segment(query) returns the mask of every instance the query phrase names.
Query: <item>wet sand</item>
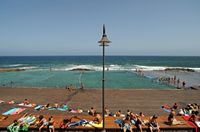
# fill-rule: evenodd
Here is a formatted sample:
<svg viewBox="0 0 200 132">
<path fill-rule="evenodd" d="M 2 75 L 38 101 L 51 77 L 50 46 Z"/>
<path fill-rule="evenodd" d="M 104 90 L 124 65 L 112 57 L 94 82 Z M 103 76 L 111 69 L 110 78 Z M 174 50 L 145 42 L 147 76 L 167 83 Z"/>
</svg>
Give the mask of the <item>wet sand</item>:
<svg viewBox="0 0 200 132">
<path fill-rule="evenodd" d="M 124 114 L 128 108 L 130 110 L 134 113 L 142 112 L 146 115 L 151 115 L 155 114 L 160 115 L 169 115 L 161 109 L 160 110 L 161 105 L 167 104 L 172 106 L 175 102 L 179 104 L 179 108 L 184 107 L 189 103 L 195 103 L 200 104 L 200 90 L 105 90 L 105 106 L 109 108 L 111 112 L 115 112 L 121 109 Z M 87 111 L 91 107 L 97 108 L 97 111 L 101 112 L 101 90 L 94 89 L 92 90 L 87 89 L 75 91 L 69 91 L 65 89 L 53 89 L 31 88 L 0 88 L 0 100 L 4 100 L 6 102 L 13 100 L 17 103 L 22 103 L 26 97 L 30 102 L 43 105 L 49 103 L 53 105 L 55 103 L 61 104 L 66 103 L 69 107 L 73 109 L 80 108 Z M 37 111 L 32 108 L 28 108 L 25 112 L 38 114 L 65 115 L 68 113 L 66 112 L 45 110 L 41 111 Z M 7 111 L 10 108 L 17 107 L 17 104 L 10 105 L 3 103 L 0 106 L 0 113 Z M 82 114 L 87 114 L 84 111 Z"/>
</svg>

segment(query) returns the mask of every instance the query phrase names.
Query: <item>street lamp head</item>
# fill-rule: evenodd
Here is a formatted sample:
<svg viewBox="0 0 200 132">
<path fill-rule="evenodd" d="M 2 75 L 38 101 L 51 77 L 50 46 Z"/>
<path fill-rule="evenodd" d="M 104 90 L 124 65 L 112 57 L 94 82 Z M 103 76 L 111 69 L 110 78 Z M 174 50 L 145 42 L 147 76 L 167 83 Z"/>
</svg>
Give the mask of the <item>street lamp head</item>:
<svg viewBox="0 0 200 132">
<path fill-rule="evenodd" d="M 100 46 L 108 46 L 108 43 L 111 43 L 111 41 L 109 41 L 105 32 L 105 25 L 103 25 L 103 33 L 102 37 L 100 41 L 97 42 L 100 43 Z"/>
</svg>

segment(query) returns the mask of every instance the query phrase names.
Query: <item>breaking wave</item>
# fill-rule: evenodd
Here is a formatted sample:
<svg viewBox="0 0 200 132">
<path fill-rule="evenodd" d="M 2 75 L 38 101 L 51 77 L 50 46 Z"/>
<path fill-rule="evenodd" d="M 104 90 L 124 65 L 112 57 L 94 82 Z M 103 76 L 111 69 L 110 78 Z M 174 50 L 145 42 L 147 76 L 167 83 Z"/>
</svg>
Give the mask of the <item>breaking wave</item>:
<svg viewBox="0 0 200 132">
<path fill-rule="evenodd" d="M 159 66 L 152 66 L 136 65 L 124 65 L 112 64 L 110 65 L 105 65 L 105 70 L 112 71 L 135 71 L 141 69 L 139 70 L 148 71 L 157 71 L 155 70 L 163 71 L 167 69 L 189 69 L 193 70 L 197 72 L 200 72 L 200 68 L 183 67 L 175 67 Z M 98 65 L 69 65 L 65 67 L 58 67 L 52 68 L 52 70 L 59 71 L 74 71 L 78 70 L 93 71 L 102 71 L 102 66 Z"/>
</svg>

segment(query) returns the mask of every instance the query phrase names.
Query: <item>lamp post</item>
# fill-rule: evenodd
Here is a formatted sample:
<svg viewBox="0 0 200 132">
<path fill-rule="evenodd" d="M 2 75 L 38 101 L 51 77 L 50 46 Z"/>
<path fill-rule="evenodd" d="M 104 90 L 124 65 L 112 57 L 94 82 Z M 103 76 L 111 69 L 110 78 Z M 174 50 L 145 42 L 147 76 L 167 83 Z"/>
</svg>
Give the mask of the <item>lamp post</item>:
<svg viewBox="0 0 200 132">
<path fill-rule="evenodd" d="M 105 114 L 104 107 L 105 109 L 104 96 L 104 88 L 105 78 L 104 74 L 105 70 L 105 64 L 104 66 L 105 62 L 105 46 L 108 46 L 108 43 L 111 43 L 111 41 L 109 41 L 106 34 L 105 33 L 105 25 L 103 25 L 103 33 L 102 37 L 100 41 L 97 42 L 100 43 L 100 46 L 103 46 L 103 50 L 102 63 L 103 67 L 102 74 L 102 110 L 103 124 L 103 130 L 105 130 Z"/>
</svg>

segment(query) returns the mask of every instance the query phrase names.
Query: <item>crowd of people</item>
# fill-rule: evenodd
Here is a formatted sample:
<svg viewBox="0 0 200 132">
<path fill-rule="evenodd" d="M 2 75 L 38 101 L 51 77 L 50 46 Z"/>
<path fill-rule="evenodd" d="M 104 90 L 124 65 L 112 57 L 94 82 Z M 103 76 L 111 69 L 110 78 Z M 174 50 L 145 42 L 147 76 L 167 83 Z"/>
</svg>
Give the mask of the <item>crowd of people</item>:
<svg viewBox="0 0 200 132">
<path fill-rule="evenodd" d="M 160 118 L 156 115 L 149 117 L 145 116 L 141 111 L 139 114 L 134 114 L 132 111 L 128 110 L 124 115 L 120 110 L 116 112 L 112 112 L 107 108 L 109 107 L 105 107 L 104 111 L 105 113 L 105 117 L 112 116 L 110 117 L 115 117 L 115 121 L 114 122 L 119 125 L 124 132 L 128 131 L 127 130 L 132 132 L 134 126 L 136 127 L 138 131 L 143 132 L 143 128 L 147 129 L 148 128 L 150 132 L 152 132 L 155 130 L 159 132 L 160 131 L 160 127 L 158 123 L 158 118 Z M 10 125 L 7 128 L 8 131 L 20 131 L 18 130 L 28 131 L 28 126 L 33 125 L 37 128 L 38 128 L 39 132 L 42 131 L 43 128 L 47 128 L 49 132 L 54 132 L 55 130 L 55 121 L 53 117 L 53 115 L 46 119 L 43 115 L 35 116 L 37 115 L 28 114 L 24 114 L 20 119 L 16 120 Z M 189 116 L 188 122 L 189 121 L 196 123 L 196 121 L 200 121 L 200 119 L 198 115 L 199 113 L 199 107 L 196 103 L 190 104 L 189 104 L 184 108 L 179 109 L 180 106 L 176 103 L 171 107 L 170 106 L 166 106 L 165 107 L 170 110 L 168 117 L 165 119 L 169 122 L 166 123 L 169 125 L 181 125 L 186 123 L 176 119 L 177 116 Z M 97 111 L 94 107 L 91 107 L 87 112 L 89 115 L 93 117 L 93 120 L 88 121 L 84 119 L 81 119 L 76 116 L 73 116 L 68 118 L 64 118 L 60 124 L 60 128 L 63 129 L 70 127 L 83 126 L 87 126 L 87 124 L 94 126 L 96 125 L 102 127 L 102 122 L 103 122 L 101 113 Z M 23 103 L 27 105 L 31 103 L 26 98 Z M 76 118 L 80 120 L 78 122 L 74 122 L 73 123 L 72 118 Z M 49 103 L 48 105 L 44 107 L 49 107 Z M 54 106 L 58 108 L 58 105 Z"/>
<path fill-rule="evenodd" d="M 158 117 L 155 115 L 154 115 L 147 120 L 145 117 L 145 116 L 141 111 L 139 114 L 135 114 L 132 112 L 128 110 L 127 109 L 127 113 L 126 113 L 125 117 L 121 118 L 119 118 L 114 122 L 116 123 L 122 128 L 124 132 L 128 131 L 127 130 L 132 132 L 133 128 L 132 126 L 135 125 L 138 130 L 138 131 L 143 132 L 142 126 L 148 126 L 149 130 L 152 132 L 155 130 L 157 130 L 159 132 L 160 130 L 157 120 Z"/>
<path fill-rule="evenodd" d="M 178 79 L 180 78 L 177 79 L 175 75 L 174 77 L 160 77 L 157 79 L 159 83 L 167 85 L 169 85 L 179 88 L 185 88 L 186 84 L 187 83 L 183 80 Z"/>
</svg>

